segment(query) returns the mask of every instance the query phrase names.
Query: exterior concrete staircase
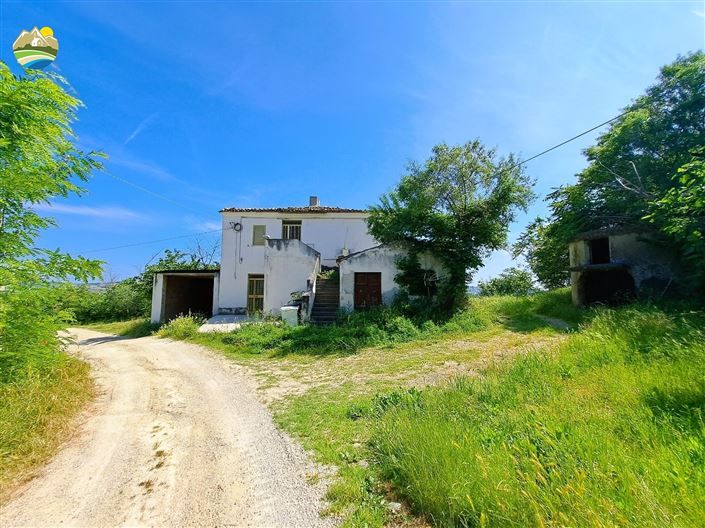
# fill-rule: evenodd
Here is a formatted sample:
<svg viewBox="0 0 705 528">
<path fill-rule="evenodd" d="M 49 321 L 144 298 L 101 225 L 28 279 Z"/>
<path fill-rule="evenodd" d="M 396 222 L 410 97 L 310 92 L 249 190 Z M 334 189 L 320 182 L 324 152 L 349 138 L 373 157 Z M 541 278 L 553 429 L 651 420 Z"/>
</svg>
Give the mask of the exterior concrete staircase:
<svg viewBox="0 0 705 528">
<path fill-rule="evenodd" d="M 311 323 L 322 325 L 334 323 L 340 306 L 339 282 L 339 278 L 336 273 L 333 277 L 326 277 L 319 274 L 316 281 L 316 291 L 313 308 L 311 314 Z"/>
</svg>

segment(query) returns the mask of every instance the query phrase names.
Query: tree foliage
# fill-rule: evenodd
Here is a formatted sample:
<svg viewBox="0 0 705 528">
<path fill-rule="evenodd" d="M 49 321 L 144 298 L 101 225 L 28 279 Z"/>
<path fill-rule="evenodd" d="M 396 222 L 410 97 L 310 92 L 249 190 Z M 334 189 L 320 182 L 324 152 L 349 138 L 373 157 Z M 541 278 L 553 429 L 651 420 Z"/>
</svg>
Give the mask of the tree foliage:
<svg viewBox="0 0 705 528">
<path fill-rule="evenodd" d="M 5 379 L 20 367 L 39 363 L 39 358 L 47 358 L 60 346 L 55 332 L 61 323 L 62 314 L 50 309 L 42 288 L 50 280 L 73 278 L 85 280 L 100 274 L 100 262 L 71 256 L 56 249 L 41 249 L 36 246 L 36 240 L 42 230 L 56 224 L 51 218 L 39 214 L 35 207 L 55 199 L 82 193 L 81 183 L 87 180 L 92 170 L 100 168 L 100 153 L 81 151 L 73 142 L 74 135 L 71 126 L 82 103 L 61 88 L 61 77 L 38 73 L 25 77 L 14 77 L 4 63 L 0 63 L 0 372 Z"/>
<path fill-rule="evenodd" d="M 217 263 L 214 258 L 218 245 L 206 248 L 199 243 L 196 248 L 188 252 L 176 249 L 164 251 L 156 261 L 147 263 L 141 273 L 134 277 L 100 287 L 93 285 L 65 283 L 58 285 L 55 289 L 59 294 L 55 296 L 57 308 L 67 312 L 79 322 L 83 323 L 99 321 L 103 322 L 148 317 L 150 313 L 154 275 L 158 272 L 170 270 L 200 270 L 217 268 Z"/>
<path fill-rule="evenodd" d="M 693 151 L 691 159 L 678 169 L 674 177 L 674 187 L 670 188 L 662 197 L 650 203 L 650 212 L 644 217 L 667 235 L 681 256 L 695 283 L 701 285 L 705 284 L 705 219 L 705 147 Z"/>
<path fill-rule="evenodd" d="M 512 247 L 513 258 L 523 255 L 532 271 L 541 285 L 548 289 L 553 289 L 567 286 L 570 281 L 570 276 L 568 271 L 569 263 L 567 248 L 564 244 L 556 244 L 553 239 L 549 223 L 539 216 L 529 224 Z"/>
<path fill-rule="evenodd" d="M 478 286 L 480 291 L 480 295 L 486 296 L 497 295 L 503 295 L 524 296 L 528 295 L 534 291 L 533 278 L 530 271 L 515 267 L 504 270 L 500 275 L 486 281 L 479 281 Z"/>
<path fill-rule="evenodd" d="M 519 248 L 524 252 L 532 269 L 544 285 L 560 284 L 566 272 L 556 265 L 558 255 L 567 254 L 567 243 L 577 234 L 587 230 L 652 223 L 685 255 L 686 264 L 698 261 L 689 257 L 696 241 L 685 236 L 683 219 L 698 215 L 697 183 L 698 173 L 696 153 L 705 142 L 705 53 L 697 52 L 677 59 L 662 69 L 656 83 L 626 108 L 623 115 L 612 123 L 607 131 L 599 137 L 595 145 L 585 151 L 589 164 L 577 177 L 576 183 L 561 187 L 549 195 L 551 202 L 551 216 L 546 222 L 531 225 L 522 238 Z M 681 218 L 679 227 L 665 219 L 671 212 Z M 561 257 L 561 266 L 567 266 L 567 257 Z M 684 174 L 682 167 L 689 167 Z"/>
<path fill-rule="evenodd" d="M 432 155 L 424 164 L 411 163 L 406 174 L 393 191 L 381 197 L 379 204 L 372 207 L 368 222 L 371 234 L 380 241 L 406 249 L 412 257 L 428 251 L 441 260 L 445 269 L 445 275 L 440 282 L 437 298 L 441 309 L 452 311 L 465 301 L 466 295 L 466 283 L 471 273 L 482 265 L 483 260 L 490 251 L 506 246 L 508 225 L 513 221 L 518 210 L 526 208 L 532 199 L 531 183 L 525 175 L 513 154 L 500 159 L 494 149 L 487 148 L 478 139 L 459 146 L 438 145 L 433 148 Z M 404 286 L 404 276 L 397 279 Z"/>
<path fill-rule="evenodd" d="M 100 271 L 99 262 L 70 256 L 57 250 L 36 248 L 35 241 L 42 230 L 55 225 L 54 220 L 40 214 L 33 206 L 48 203 L 52 200 L 84 192 L 78 183 L 87 181 L 92 170 L 101 168 L 99 152 L 84 152 L 75 146 L 71 126 L 81 102 L 63 90 L 59 84 L 61 78 L 44 74 L 36 74 L 23 78 L 13 76 L 5 64 L 0 63 L 0 284 L 23 283 L 70 277 L 86 279 L 96 276 Z"/>
</svg>

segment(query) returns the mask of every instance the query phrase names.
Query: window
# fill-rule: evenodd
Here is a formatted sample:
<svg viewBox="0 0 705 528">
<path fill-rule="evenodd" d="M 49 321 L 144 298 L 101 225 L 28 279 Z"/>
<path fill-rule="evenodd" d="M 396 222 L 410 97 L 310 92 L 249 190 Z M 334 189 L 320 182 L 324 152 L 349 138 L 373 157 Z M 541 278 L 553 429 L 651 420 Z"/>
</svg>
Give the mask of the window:
<svg viewBox="0 0 705 528">
<path fill-rule="evenodd" d="M 301 221 L 282 221 L 282 238 L 286 240 L 294 239 L 301 240 Z"/>
<path fill-rule="evenodd" d="M 264 275 L 256 275 L 250 274 L 248 277 L 247 304 L 247 310 L 248 314 L 263 313 L 264 295 Z"/>
<path fill-rule="evenodd" d="M 590 248 L 591 264 L 606 264 L 610 262 L 610 253 L 609 238 L 597 238 L 589 241 Z"/>
<path fill-rule="evenodd" d="M 253 229 L 252 246 L 264 246 L 265 242 L 266 226 L 264 225 L 253 225 Z"/>
</svg>

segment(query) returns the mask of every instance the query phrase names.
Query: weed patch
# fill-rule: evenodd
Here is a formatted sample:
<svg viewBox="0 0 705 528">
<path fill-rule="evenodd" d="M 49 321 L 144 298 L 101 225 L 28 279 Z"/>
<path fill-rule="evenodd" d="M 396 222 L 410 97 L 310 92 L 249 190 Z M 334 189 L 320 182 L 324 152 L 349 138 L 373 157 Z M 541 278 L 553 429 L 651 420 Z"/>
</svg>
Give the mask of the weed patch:
<svg viewBox="0 0 705 528">
<path fill-rule="evenodd" d="M 133 319 L 124 321 L 97 323 L 93 323 L 81 326 L 85 328 L 105 333 L 126 337 L 136 338 L 148 336 L 153 334 L 160 328 L 160 324 L 152 323 L 147 319 Z"/>
<path fill-rule="evenodd" d="M 675 313 L 651 306 L 634 306 L 615 310 L 597 310 L 581 332 L 569 336 L 557 349 L 526 355 L 489 369 L 482 378 L 460 378 L 449 386 L 429 388 L 412 400 L 402 399 L 387 408 L 375 425 L 371 444 L 383 474 L 417 511 L 441 526 L 569 525 L 574 526 L 698 526 L 705 525 L 705 479 L 702 467 L 705 453 L 704 388 L 705 337 L 700 313 Z"/>
<path fill-rule="evenodd" d="M 69 434 L 74 416 L 93 395 L 93 387 L 88 365 L 72 357 L 61 355 L 52 366 L 48 366 L 40 370 L 30 370 L 18 375 L 10 382 L 0 384 L 0 499 L 14 486 L 31 475 L 32 470 L 46 461 Z"/>
</svg>

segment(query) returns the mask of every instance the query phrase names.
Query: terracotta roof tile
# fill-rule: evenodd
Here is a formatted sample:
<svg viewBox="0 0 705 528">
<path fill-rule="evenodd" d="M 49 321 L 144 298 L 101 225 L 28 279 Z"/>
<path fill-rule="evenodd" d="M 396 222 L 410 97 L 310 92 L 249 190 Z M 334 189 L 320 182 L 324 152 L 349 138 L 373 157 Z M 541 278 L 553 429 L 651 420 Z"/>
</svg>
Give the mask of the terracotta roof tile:
<svg viewBox="0 0 705 528">
<path fill-rule="evenodd" d="M 235 207 L 222 209 L 220 212 L 262 212 L 285 213 L 307 214 L 308 213 L 320 214 L 331 213 L 367 213 L 368 211 L 364 209 L 341 208 L 337 207 L 319 206 L 301 206 L 299 207 L 284 207 L 262 208 L 239 208 Z"/>
</svg>

